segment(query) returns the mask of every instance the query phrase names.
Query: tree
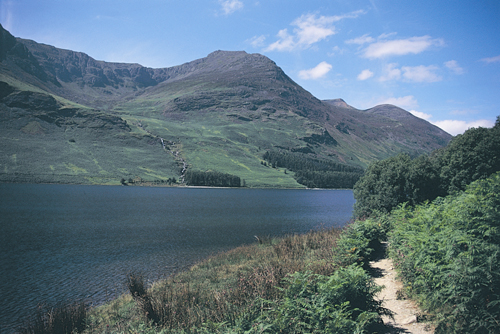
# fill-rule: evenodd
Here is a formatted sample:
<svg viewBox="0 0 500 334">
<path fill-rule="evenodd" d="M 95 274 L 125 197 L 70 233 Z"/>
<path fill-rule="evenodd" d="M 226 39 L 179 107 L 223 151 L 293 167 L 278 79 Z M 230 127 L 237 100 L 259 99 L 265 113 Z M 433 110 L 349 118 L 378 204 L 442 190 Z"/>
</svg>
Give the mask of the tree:
<svg viewBox="0 0 500 334">
<path fill-rule="evenodd" d="M 437 155 L 438 163 L 441 167 L 440 172 L 440 176 L 444 189 L 447 193 L 451 193 L 465 189 L 467 185 L 476 180 L 486 178 L 496 171 L 500 170 L 500 126 L 497 118 L 497 124 L 492 129 L 484 128 L 474 128 L 467 130 L 464 134 L 456 136 L 445 149 L 439 151 Z"/>
<path fill-rule="evenodd" d="M 440 196 L 445 196 L 446 192 L 442 188 L 439 173 L 439 167 L 436 163 L 436 161 L 432 159 L 427 155 L 421 155 L 411 161 L 408 171 L 405 187 L 405 192 L 408 196 L 408 200 L 409 204 L 414 205 L 421 203 L 427 200 L 431 201 Z"/>
<path fill-rule="evenodd" d="M 438 197 L 462 191 L 473 181 L 486 178 L 500 170 L 500 117 L 498 117 L 495 126 L 491 128 L 473 128 L 468 130 L 462 135 L 457 136 L 444 148 L 435 151 L 429 156 L 424 155 L 411 160 L 408 155 L 403 154 L 384 160 L 372 163 L 354 186 L 354 194 L 356 201 L 354 213 L 356 217 L 368 216 L 376 211 L 389 212 L 398 205 L 406 202 L 413 206 L 427 201 L 431 201 Z"/>
<path fill-rule="evenodd" d="M 405 154 L 401 154 L 397 156 L 370 164 L 364 174 L 354 186 L 354 194 L 356 200 L 354 211 L 356 217 L 368 216 L 376 211 L 389 212 L 400 203 L 407 202 L 410 196 L 406 182 L 409 173 L 410 159 L 409 155 Z"/>
</svg>

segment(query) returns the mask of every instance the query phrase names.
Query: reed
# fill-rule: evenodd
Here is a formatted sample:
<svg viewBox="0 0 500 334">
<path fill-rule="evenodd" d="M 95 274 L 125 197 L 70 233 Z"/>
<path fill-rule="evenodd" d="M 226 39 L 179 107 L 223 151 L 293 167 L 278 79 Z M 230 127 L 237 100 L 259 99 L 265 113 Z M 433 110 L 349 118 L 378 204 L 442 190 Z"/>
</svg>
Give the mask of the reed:
<svg viewBox="0 0 500 334">
<path fill-rule="evenodd" d="M 256 300 L 276 301 L 282 298 L 286 275 L 307 270 L 315 274 L 328 275 L 333 273 L 337 267 L 332 261 L 334 246 L 340 231 L 336 229 L 326 229 L 301 235 L 290 235 L 280 239 L 258 238 L 264 242 L 240 247 L 209 258 L 193 267 L 188 271 L 180 273 L 164 281 L 157 283 L 148 291 L 144 291 L 144 284 L 140 275 L 130 275 L 128 281 L 129 290 L 134 297 L 143 316 L 149 321 L 162 328 L 175 329 L 205 328 L 211 324 L 220 323 L 235 325 L 237 321 L 243 321 L 254 313 Z"/>
<path fill-rule="evenodd" d="M 32 318 L 28 320 L 26 324 L 18 332 L 22 334 L 68 334 L 76 332 L 78 333 L 83 331 L 86 327 L 86 322 L 88 311 L 87 305 L 83 302 L 73 302 L 59 305 L 55 307 L 51 307 L 40 305 Z"/>
</svg>

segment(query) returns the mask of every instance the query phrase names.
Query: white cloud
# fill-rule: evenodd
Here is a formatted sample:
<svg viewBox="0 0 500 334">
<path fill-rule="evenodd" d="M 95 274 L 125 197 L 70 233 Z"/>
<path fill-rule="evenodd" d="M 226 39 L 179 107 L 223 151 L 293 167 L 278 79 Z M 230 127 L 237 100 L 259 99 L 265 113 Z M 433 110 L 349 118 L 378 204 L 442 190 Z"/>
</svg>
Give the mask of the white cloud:
<svg viewBox="0 0 500 334">
<path fill-rule="evenodd" d="M 379 79 L 380 81 L 399 80 L 401 77 L 401 70 L 397 68 L 398 64 L 394 63 L 392 63 L 385 66 L 384 73 Z"/>
<path fill-rule="evenodd" d="M 481 59 L 481 61 L 488 63 L 491 63 L 500 62 L 500 55 L 498 56 L 486 58 Z"/>
<path fill-rule="evenodd" d="M 357 79 L 361 81 L 366 80 L 372 77 L 374 74 L 373 72 L 367 69 L 364 69 L 357 77 Z"/>
<path fill-rule="evenodd" d="M 339 16 L 319 16 L 315 14 L 304 14 L 292 22 L 291 25 L 297 27 L 293 29 L 293 34 L 290 34 L 287 29 L 280 30 L 278 34 L 278 40 L 267 47 L 264 51 L 292 51 L 298 49 L 305 49 L 318 42 L 336 33 L 334 23 L 346 18 L 355 18 L 365 12 L 363 11 L 356 11 L 351 13 Z"/>
<path fill-rule="evenodd" d="M 372 43 L 376 40 L 367 34 L 364 34 L 366 35 L 345 41 L 346 44 L 355 44 L 362 45 L 368 43 Z"/>
<path fill-rule="evenodd" d="M 332 24 L 337 21 L 336 17 L 332 16 L 320 16 L 318 19 L 315 15 L 309 14 L 308 15 L 304 15 L 294 21 L 295 22 L 291 23 L 299 28 L 295 30 L 298 39 L 297 44 L 300 45 L 308 46 L 326 38 L 331 35 L 335 34 L 335 28 Z"/>
<path fill-rule="evenodd" d="M 307 80 L 312 79 L 316 79 L 320 78 L 324 76 L 332 69 L 332 65 L 327 63 L 327 62 L 323 61 L 315 67 L 311 69 L 299 71 L 299 77 L 302 79 Z"/>
<path fill-rule="evenodd" d="M 386 65 L 384 69 L 383 74 L 379 79 L 380 82 L 395 80 L 402 80 L 408 82 L 434 82 L 441 81 L 443 78 L 435 73 L 439 68 L 433 65 L 427 66 L 422 65 L 413 67 L 408 66 L 404 66 L 398 69 L 398 63 L 391 63 Z"/>
<path fill-rule="evenodd" d="M 428 119 L 432 118 L 432 115 L 421 112 L 414 110 L 412 110 L 408 111 L 415 116 L 421 118 L 425 120 L 430 120 Z"/>
<path fill-rule="evenodd" d="M 288 34 L 288 30 L 286 29 L 282 29 L 284 30 L 280 30 L 278 34 L 279 40 L 273 43 L 266 48 L 266 51 L 289 51 L 293 50 L 296 46 L 296 43 L 293 36 Z"/>
<path fill-rule="evenodd" d="M 388 41 L 383 40 L 371 44 L 364 49 L 363 57 L 373 59 L 378 58 L 383 58 L 391 56 L 397 56 L 411 54 L 417 54 L 422 52 L 434 45 L 440 46 L 444 44 L 443 39 L 434 39 L 429 36 L 423 36 L 419 37 L 413 37 L 405 39 L 390 40 Z"/>
<path fill-rule="evenodd" d="M 482 120 L 477 120 L 469 122 L 464 121 L 460 120 L 447 120 L 432 122 L 435 125 L 439 127 L 450 134 L 455 136 L 456 135 L 464 133 L 467 130 L 471 128 L 484 127 L 493 127 L 495 123 L 489 120 L 481 119 Z"/>
<path fill-rule="evenodd" d="M 489 128 L 494 126 L 494 122 L 490 120 L 481 119 L 468 122 L 461 120 L 449 120 L 435 121 L 431 121 L 432 115 L 417 111 L 412 110 L 408 111 L 415 116 L 423 119 L 428 121 L 432 124 L 440 128 L 450 134 L 454 136 L 463 133 L 470 128 L 485 127 Z"/>
<path fill-rule="evenodd" d="M 250 44 L 256 48 L 265 46 L 264 45 L 264 41 L 265 43 L 266 36 L 262 35 L 260 36 L 255 36 L 248 40 L 246 41 Z"/>
<path fill-rule="evenodd" d="M 459 66 L 458 62 L 454 60 L 451 60 L 444 63 L 446 67 L 452 71 L 454 73 L 458 75 L 460 75 L 464 73 L 464 69 L 463 68 Z"/>
<path fill-rule="evenodd" d="M 226 16 L 233 13 L 238 10 L 242 9 L 244 7 L 243 3 L 239 0 L 219 0 L 219 2 L 222 7 L 222 10 Z"/>
<path fill-rule="evenodd" d="M 383 40 L 389 38 L 389 37 L 397 35 L 397 33 L 396 32 L 392 32 L 390 33 L 384 33 L 378 36 L 378 37 L 379 40 Z"/>
<path fill-rule="evenodd" d="M 432 65 L 428 66 L 421 65 L 413 67 L 406 66 L 402 67 L 403 76 L 407 81 L 414 82 L 434 82 L 441 81 L 442 77 L 439 76 L 434 72 L 439 69 L 437 66 Z"/>
<path fill-rule="evenodd" d="M 394 98 L 396 97 L 394 97 L 388 98 L 378 103 L 379 104 L 390 104 L 395 105 L 401 108 L 414 108 L 418 107 L 418 103 L 414 96 L 410 95 L 407 96 L 401 97 Z"/>
</svg>

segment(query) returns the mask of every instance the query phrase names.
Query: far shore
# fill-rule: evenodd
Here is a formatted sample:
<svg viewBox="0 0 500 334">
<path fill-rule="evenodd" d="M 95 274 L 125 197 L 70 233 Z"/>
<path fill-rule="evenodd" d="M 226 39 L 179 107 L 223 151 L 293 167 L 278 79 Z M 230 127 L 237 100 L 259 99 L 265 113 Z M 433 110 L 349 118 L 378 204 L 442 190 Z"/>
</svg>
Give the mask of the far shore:
<svg viewBox="0 0 500 334">
<path fill-rule="evenodd" d="M 9 181 L 1 180 L 0 184 L 35 184 L 58 185 L 70 185 L 93 186 L 111 186 L 134 187 L 147 187 L 170 188 L 177 188 L 210 189 L 272 189 L 295 190 L 351 190 L 353 189 L 341 188 L 316 188 L 298 187 L 294 188 L 286 187 L 263 187 L 265 186 L 259 187 L 260 186 L 253 187 L 249 186 L 241 187 L 227 187 L 205 186 L 197 186 L 177 184 L 160 184 L 152 182 L 144 182 L 131 184 L 109 183 L 74 183 L 52 182 L 21 182 Z"/>
</svg>

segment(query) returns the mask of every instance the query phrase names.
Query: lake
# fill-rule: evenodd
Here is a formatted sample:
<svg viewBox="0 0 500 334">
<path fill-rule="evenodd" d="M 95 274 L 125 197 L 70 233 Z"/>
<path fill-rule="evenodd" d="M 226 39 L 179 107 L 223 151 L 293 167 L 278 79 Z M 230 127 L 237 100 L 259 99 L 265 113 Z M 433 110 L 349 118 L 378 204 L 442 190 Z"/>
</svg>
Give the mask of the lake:
<svg viewBox="0 0 500 334">
<path fill-rule="evenodd" d="M 85 299 L 97 305 L 126 292 L 125 283 L 126 274 L 132 271 L 144 273 L 149 280 L 157 280 L 218 252 L 255 242 L 254 236 L 280 236 L 292 233 L 303 233 L 323 227 L 342 226 L 351 218 L 354 201 L 352 190 L 219 189 L 211 188 L 177 188 L 106 186 L 28 184 L 0 184 L 0 288 L 2 299 L 0 306 L 0 332 L 10 332 L 41 303 L 52 305 L 58 302 Z"/>
</svg>

